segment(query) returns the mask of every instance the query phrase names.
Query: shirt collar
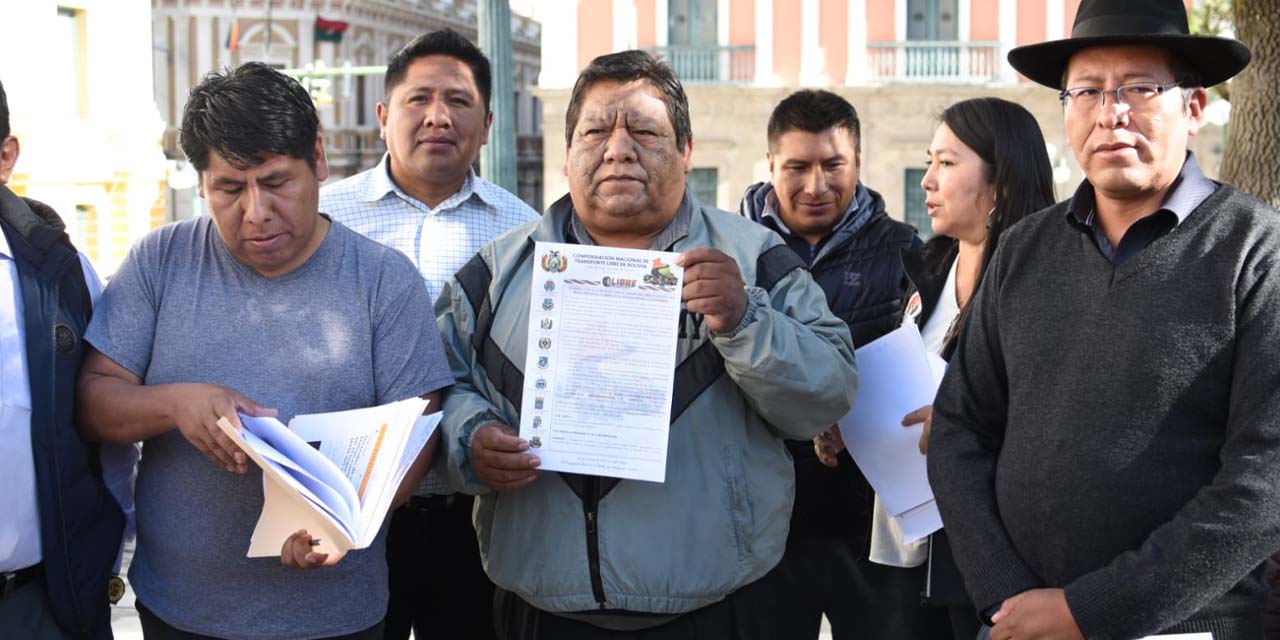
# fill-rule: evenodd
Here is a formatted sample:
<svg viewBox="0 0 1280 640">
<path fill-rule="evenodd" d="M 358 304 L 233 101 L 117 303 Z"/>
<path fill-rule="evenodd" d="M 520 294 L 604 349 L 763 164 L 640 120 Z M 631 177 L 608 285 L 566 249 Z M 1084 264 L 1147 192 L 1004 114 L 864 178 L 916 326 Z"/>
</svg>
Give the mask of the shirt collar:
<svg viewBox="0 0 1280 640">
<path fill-rule="evenodd" d="M 1181 224 L 1210 195 L 1216 190 L 1217 185 L 1205 175 L 1198 165 L 1193 152 L 1188 151 L 1182 168 L 1160 206 L 1152 215 L 1167 211 L 1174 214 L 1177 224 Z M 1067 214 L 1071 220 L 1088 227 L 1096 227 L 1098 223 L 1095 218 L 1095 190 L 1086 177 L 1081 183 L 1072 197 Z"/>
<path fill-rule="evenodd" d="M 394 194 L 410 202 L 432 211 L 438 211 L 456 207 L 467 201 L 474 195 L 491 207 L 498 207 L 499 197 L 495 192 L 496 186 L 477 176 L 472 168 L 468 169 L 467 176 L 459 190 L 440 203 L 433 209 L 401 189 L 392 179 L 390 171 L 390 156 L 387 152 L 374 170 L 369 172 L 370 176 L 365 186 L 363 199 L 368 202 L 378 201 L 390 194 Z"/>
<path fill-rule="evenodd" d="M 0 230 L 0 258 L 11 260 L 16 260 L 6 236 L 2 230 Z"/>
<path fill-rule="evenodd" d="M 872 199 L 869 191 L 859 182 L 855 189 L 855 195 L 847 207 L 840 220 L 832 229 L 831 236 L 849 224 L 857 217 L 857 213 L 869 205 Z M 766 196 L 763 210 L 761 215 L 763 220 L 771 224 L 777 232 L 787 235 L 794 235 L 782 220 L 778 210 L 779 204 L 776 189 L 771 189 Z"/>
<path fill-rule="evenodd" d="M 685 194 L 674 218 L 658 236 L 651 245 L 652 250 L 666 251 L 678 241 L 688 235 L 692 219 L 694 200 L 692 194 L 686 189 Z M 597 245 L 584 227 L 575 209 L 571 211 L 568 223 L 567 234 L 580 244 L 592 246 Z"/>
</svg>

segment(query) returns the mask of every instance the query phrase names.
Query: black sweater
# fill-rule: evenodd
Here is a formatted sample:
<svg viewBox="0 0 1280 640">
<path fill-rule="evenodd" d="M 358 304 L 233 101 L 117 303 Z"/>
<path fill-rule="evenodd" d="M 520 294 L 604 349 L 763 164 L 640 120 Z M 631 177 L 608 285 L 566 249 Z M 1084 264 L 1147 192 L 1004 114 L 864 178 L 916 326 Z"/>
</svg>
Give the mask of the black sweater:
<svg viewBox="0 0 1280 640">
<path fill-rule="evenodd" d="M 1078 626 L 1088 638 L 1132 638 L 1159 632 L 1214 631 L 1216 640 L 1261 638 L 1258 614 L 1266 593 L 1260 570 L 1263 559 L 1280 547 L 1280 326 L 1280 213 L 1224 184 L 1180 225 L 1119 267 L 1112 267 L 1085 233 L 1066 222 L 1066 202 L 1034 215 L 1007 232 L 991 265 L 936 401 L 929 460 L 930 479 L 968 589 L 980 611 L 1031 587 L 1062 587 Z"/>
</svg>

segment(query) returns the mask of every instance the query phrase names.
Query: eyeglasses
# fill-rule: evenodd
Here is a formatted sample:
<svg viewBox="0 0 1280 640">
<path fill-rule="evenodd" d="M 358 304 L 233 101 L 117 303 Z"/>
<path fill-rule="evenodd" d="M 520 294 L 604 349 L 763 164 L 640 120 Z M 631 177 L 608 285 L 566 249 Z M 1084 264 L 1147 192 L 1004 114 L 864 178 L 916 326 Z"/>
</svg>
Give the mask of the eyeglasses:
<svg viewBox="0 0 1280 640">
<path fill-rule="evenodd" d="M 1135 83 L 1122 85 L 1113 90 L 1107 90 L 1091 87 L 1083 87 L 1066 89 L 1059 94 L 1059 99 L 1067 109 L 1084 112 L 1092 112 L 1105 103 L 1107 94 L 1113 94 L 1117 103 L 1126 105 L 1132 110 L 1140 110 L 1152 104 L 1156 98 L 1170 89 L 1181 86 L 1177 81 L 1169 84 L 1147 83 Z"/>
</svg>

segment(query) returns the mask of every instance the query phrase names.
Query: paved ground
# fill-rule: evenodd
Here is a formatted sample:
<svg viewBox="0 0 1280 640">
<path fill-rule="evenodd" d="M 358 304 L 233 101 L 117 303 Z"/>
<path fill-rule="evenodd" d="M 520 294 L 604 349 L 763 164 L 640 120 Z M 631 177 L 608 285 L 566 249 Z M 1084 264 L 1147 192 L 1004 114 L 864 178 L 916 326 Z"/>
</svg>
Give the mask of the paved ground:
<svg viewBox="0 0 1280 640">
<path fill-rule="evenodd" d="M 117 640 L 144 640 L 134 604 L 134 595 L 131 588 L 127 588 L 125 596 L 112 610 L 112 623 L 114 635 Z M 829 626 L 824 619 L 819 640 L 831 640 Z M 127 565 L 131 558 L 132 552 L 132 545 L 126 551 L 125 564 Z M 450 640 L 465 640 L 463 639 L 446 639 Z"/>
</svg>

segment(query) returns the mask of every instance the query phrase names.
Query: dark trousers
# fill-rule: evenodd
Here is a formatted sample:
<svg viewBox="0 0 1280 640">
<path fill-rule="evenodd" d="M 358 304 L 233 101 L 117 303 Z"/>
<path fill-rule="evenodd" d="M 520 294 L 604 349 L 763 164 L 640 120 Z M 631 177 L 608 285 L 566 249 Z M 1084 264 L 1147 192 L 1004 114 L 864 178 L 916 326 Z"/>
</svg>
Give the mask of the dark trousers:
<svg viewBox="0 0 1280 640">
<path fill-rule="evenodd" d="M 775 640 L 768 627 L 774 612 L 768 605 L 766 593 L 774 590 L 769 585 L 772 574 L 752 584 L 744 586 L 721 601 L 681 615 L 659 626 L 633 631 L 613 631 L 584 622 L 566 618 L 537 609 L 513 593 L 498 588 L 494 600 L 497 635 L 501 640 Z"/>
<path fill-rule="evenodd" d="M 148 640 L 222 640 L 214 637 L 189 632 L 178 629 L 165 622 L 144 606 L 141 601 L 136 601 L 135 605 L 139 615 L 144 638 Z M 383 632 L 383 622 L 379 623 L 370 628 L 356 633 L 329 637 L 321 640 L 381 640 Z"/>
<path fill-rule="evenodd" d="M 922 594 L 927 568 L 923 566 L 909 569 L 885 566 L 870 562 L 848 539 L 791 539 L 782 560 L 771 576 L 769 592 L 763 594 L 776 609 L 770 637 L 780 640 L 813 640 L 818 638 L 823 614 L 829 620 L 833 640 L 938 640 L 952 637 L 946 608 L 922 605 Z"/>
<path fill-rule="evenodd" d="M 454 496 L 415 497 L 393 513 L 387 539 L 390 597 L 385 630 L 385 640 L 405 640 L 412 629 L 416 640 L 450 639 L 493 640 L 493 585 L 483 570 L 471 517 L 474 500 L 471 496 L 458 494 Z"/>
<path fill-rule="evenodd" d="M 0 601 L 0 637 L 36 640 L 56 640 L 71 639 L 70 635 L 65 633 L 57 623 L 50 608 L 45 587 L 41 580 L 22 585 Z"/>
<path fill-rule="evenodd" d="M 933 534 L 930 538 L 929 562 L 927 563 L 929 587 L 926 602 L 930 605 L 945 608 L 951 629 L 950 637 L 956 640 L 974 640 L 981 626 L 976 610 L 964 588 L 963 579 L 955 563 L 949 540 L 944 530 Z"/>
</svg>

